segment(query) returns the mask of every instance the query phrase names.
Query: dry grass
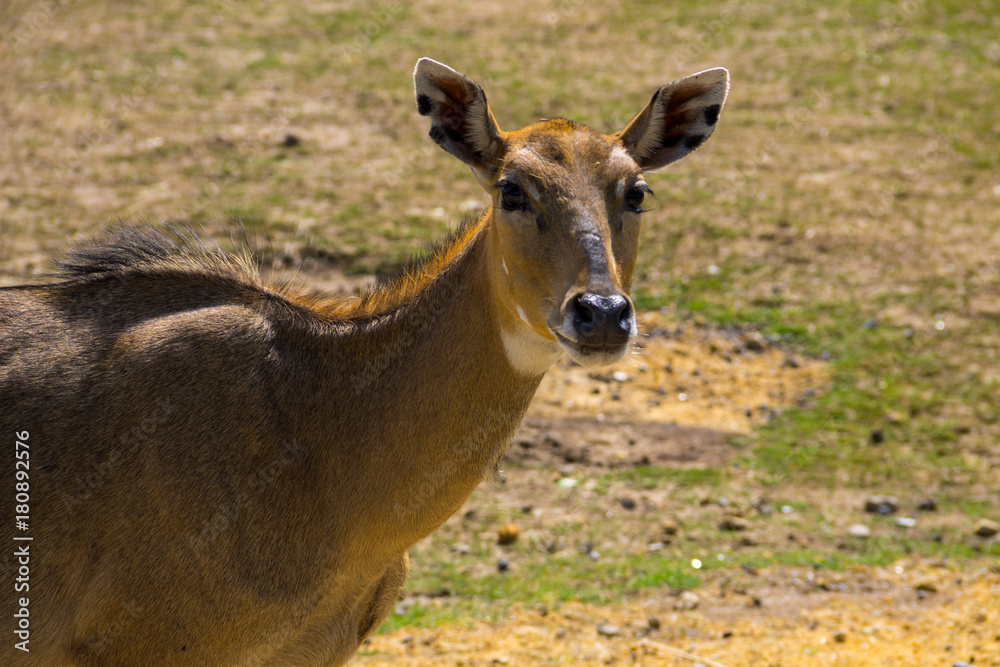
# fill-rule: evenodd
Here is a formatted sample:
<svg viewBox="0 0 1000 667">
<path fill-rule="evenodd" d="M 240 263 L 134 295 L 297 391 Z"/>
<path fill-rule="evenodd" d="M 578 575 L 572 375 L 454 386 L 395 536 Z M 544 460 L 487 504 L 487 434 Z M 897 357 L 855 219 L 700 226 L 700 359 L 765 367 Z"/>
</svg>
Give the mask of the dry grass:
<svg viewBox="0 0 1000 667">
<path fill-rule="evenodd" d="M 781 581 L 794 563 L 838 548 L 823 527 L 864 519 L 856 503 L 870 492 L 936 496 L 943 510 L 934 523 L 945 543 L 876 525 L 880 549 L 847 549 L 849 567 L 878 567 L 909 552 L 956 555 L 946 572 L 973 584 L 939 596 L 933 613 L 903 597 L 835 598 L 787 589 L 809 609 L 790 621 L 684 616 L 667 642 L 731 665 L 917 664 L 949 642 L 985 660 L 1000 653 L 988 634 L 971 641 L 981 613 L 996 627 L 996 582 L 980 572 L 998 545 L 967 540 L 968 524 L 980 515 L 1000 519 L 1000 160 L 1000 44 L 1000 8 L 995 1 L 848 2 L 822 8 L 806 2 L 592 3 L 552 0 L 469 6 L 442 0 L 411 5 L 399 2 L 167 2 L 18 0 L 0 6 L 0 286 L 45 278 L 48 258 L 69 240 L 99 232 L 117 217 L 189 221 L 226 243 L 236 218 L 261 235 L 264 261 L 307 282 L 334 286 L 364 282 L 372 272 L 394 266 L 486 200 L 462 165 L 430 143 L 412 104 L 411 68 L 420 55 L 446 61 L 483 83 L 501 125 L 510 129 L 543 116 L 563 115 L 609 131 L 619 128 L 666 81 L 715 65 L 731 68 L 732 94 L 713 140 L 682 164 L 650 177 L 659 209 L 645 218 L 636 300 L 702 336 L 650 341 L 647 373 L 635 370 L 614 402 L 612 385 L 571 369 L 554 373 L 534 410 L 547 415 L 615 410 L 624 418 L 674 420 L 749 434 L 708 477 L 641 478 L 602 470 L 575 471 L 606 494 L 649 487 L 664 513 L 680 514 L 696 529 L 667 561 L 673 566 L 692 549 L 708 553 L 730 545 L 698 501 L 728 493 L 744 503 L 763 495 L 785 498 L 810 520 L 792 527 L 806 542 L 783 540 L 784 522 L 765 530 L 749 555 L 772 565 Z M 512 596 L 516 608 L 502 625 L 477 620 L 471 627 L 399 630 L 377 639 L 367 663 L 395 650 L 398 664 L 483 664 L 498 633 L 521 642 L 523 650 L 503 647 L 512 664 L 547 664 L 555 622 L 534 619 L 532 589 L 509 586 L 472 601 L 446 601 L 423 621 L 426 626 L 478 604 L 482 615 L 496 612 L 498 593 Z M 449 543 L 489 530 L 535 494 L 536 471 L 513 468 L 531 483 L 480 490 L 472 502 L 503 507 L 468 529 L 460 515 L 416 551 L 426 572 L 449 557 Z M 598 641 L 587 628 L 601 614 L 633 621 L 653 594 L 615 609 L 580 607 L 579 642 L 558 655 L 568 661 L 600 661 L 665 663 L 632 640 Z M 631 579 L 572 565 L 564 575 L 525 566 L 522 576 L 585 598 L 601 587 L 623 596 Z M 644 546 L 649 521 L 623 521 L 596 501 L 578 509 L 572 525 Z M 721 360 L 720 348 L 744 336 L 749 325 L 780 342 L 735 364 Z M 821 644 L 835 626 L 849 629 L 845 645 Z M 886 625 L 870 636 L 865 619 L 883 611 Z M 609 547 L 626 571 L 639 555 Z M 710 598 L 722 583 L 709 577 L 703 584 Z M 683 377 L 662 375 L 667 357 Z M 521 635 L 522 626 L 537 627 L 537 641 Z M 970 659 L 956 649 L 939 660 Z M 472 585 L 472 570 L 454 584 Z M 805 602 L 836 601 L 825 610 Z M 416 640 L 396 651 L 405 633 Z"/>
</svg>

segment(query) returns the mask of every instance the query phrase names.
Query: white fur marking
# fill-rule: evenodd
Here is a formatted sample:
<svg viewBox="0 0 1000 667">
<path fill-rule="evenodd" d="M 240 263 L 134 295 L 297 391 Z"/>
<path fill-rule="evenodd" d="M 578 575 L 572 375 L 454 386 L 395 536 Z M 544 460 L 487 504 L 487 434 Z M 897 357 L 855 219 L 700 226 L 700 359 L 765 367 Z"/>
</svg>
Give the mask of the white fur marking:
<svg viewBox="0 0 1000 667">
<path fill-rule="evenodd" d="M 501 335 L 504 348 L 508 361 L 515 370 L 523 375 L 534 376 L 543 375 L 560 356 L 563 350 L 557 343 L 547 341 L 531 329 L 519 327 L 515 331 L 511 332 L 502 327 Z"/>
<path fill-rule="evenodd" d="M 502 263 L 502 267 L 506 275 L 509 275 L 509 271 L 504 258 L 501 259 Z"/>
<path fill-rule="evenodd" d="M 530 324 L 527 318 L 524 310 L 519 304 L 515 304 L 518 314 L 520 318 L 524 323 L 530 327 Z"/>
</svg>

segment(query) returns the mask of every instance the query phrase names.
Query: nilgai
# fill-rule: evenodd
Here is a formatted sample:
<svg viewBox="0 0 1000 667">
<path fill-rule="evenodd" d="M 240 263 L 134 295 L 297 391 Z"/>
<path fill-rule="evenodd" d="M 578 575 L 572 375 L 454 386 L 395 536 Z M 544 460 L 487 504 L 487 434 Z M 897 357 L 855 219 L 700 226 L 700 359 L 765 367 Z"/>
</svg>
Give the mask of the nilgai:
<svg viewBox="0 0 1000 667">
<path fill-rule="evenodd" d="M 630 292 L 644 202 L 651 191 L 641 173 L 675 162 L 697 148 L 713 133 L 728 92 L 728 71 L 714 68 L 663 86 L 623 130 L 607 135 L 566 119 L 546 119 L 514 132 L 501 131 L 477 82 L 426 57 L 414 72 L 417 111 L 430 119 L 430 138 L 470 168 L 492 201 L 488 209 L 403 278 L 358 298 L 321 297 L 264 281 L 247 261 L 184 235 L 124 226 L 103 241 L 78 247 L 61 260 L 61 282 L 0 289 L 0 433 L 3 439 L 3 511 L 7 633 L 1 664 L 150 666 L 342 665 L 392 609 L 408 573 L 407 549 L 456 512 L 480 481 L 496 468 L 544 373 L 563 353 L 582 366 L 605 364 L 623 357 L 637 333 Z"/>
</svg>

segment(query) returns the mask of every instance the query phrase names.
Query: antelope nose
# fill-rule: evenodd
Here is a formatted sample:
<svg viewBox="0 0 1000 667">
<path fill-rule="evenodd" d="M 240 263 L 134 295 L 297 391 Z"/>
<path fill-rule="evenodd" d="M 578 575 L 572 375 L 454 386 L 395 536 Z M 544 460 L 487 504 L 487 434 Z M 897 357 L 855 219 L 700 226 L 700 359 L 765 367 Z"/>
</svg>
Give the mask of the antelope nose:
<svg viewBox="0 0 1000 667">
<path fill-rule="evenodd" d="M 574 306 L 574 327 L 580 343 L 589 346 L 609 347 L 622 345 L 629 341 L 633 327 L 633 311 L 629 300 L 619 293 L 606 296 L 590 293 L 585 293 L 577 297 Z"/>
</svg>

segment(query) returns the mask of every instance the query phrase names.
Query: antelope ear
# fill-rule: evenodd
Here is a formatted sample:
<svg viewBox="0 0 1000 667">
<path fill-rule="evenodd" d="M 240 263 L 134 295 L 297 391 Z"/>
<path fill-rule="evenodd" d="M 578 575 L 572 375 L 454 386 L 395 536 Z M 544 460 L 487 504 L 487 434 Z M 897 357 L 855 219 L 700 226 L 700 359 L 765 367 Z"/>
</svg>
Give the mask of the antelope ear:
<svg viewBox="0 0 1000 667">
<path fill-rule="evenodd" d="M 713 132 L 725 102 L 729 88 L 729 72 L 723 68 L 714 68 L 680 79 L 662 87 L 655 93 L 647 106 L 625 128 L 614 135 L 643 170 L 654 170 L 676 161 L 697 149 Z"/>
<path fill-rule="evenodd" d="M 502 150 L 502 134 L 489 107 L 483 90 L 475 81 L 443 64 L 428 58 L 421 58 L 416 65 L 414 73 L 415 93 L 418 113 L 431 118 L 431 127 L 429 135 L 437 144 L 472 168 L 478 177 L 485 177 L 496 167 Z"/>
</svg>

